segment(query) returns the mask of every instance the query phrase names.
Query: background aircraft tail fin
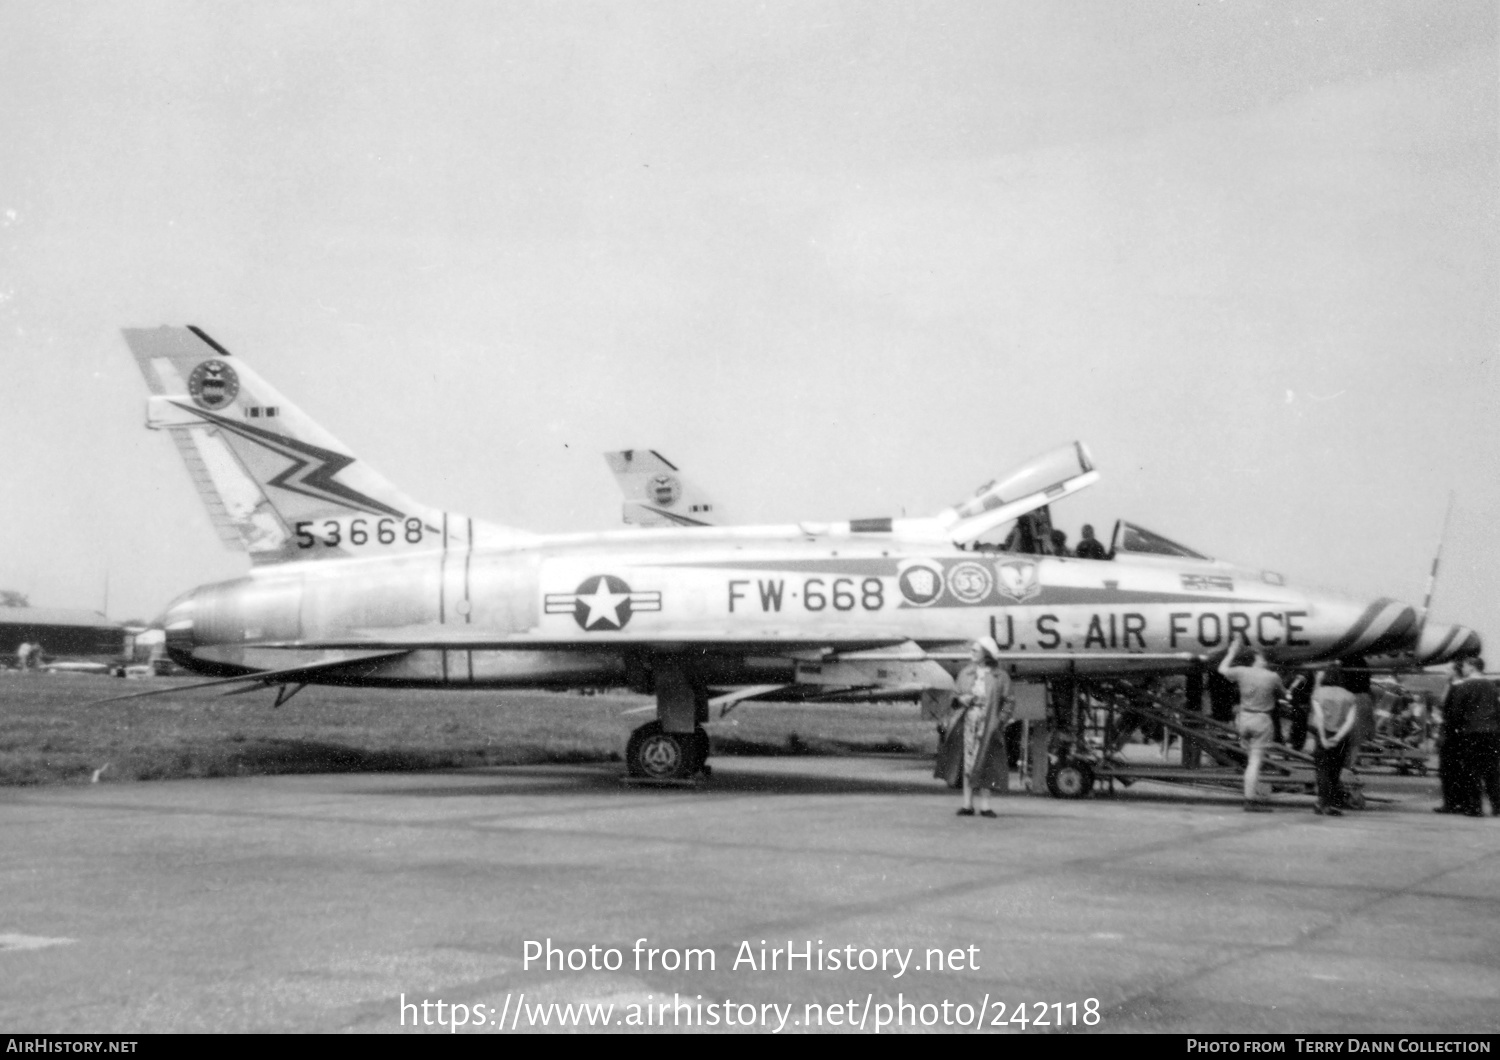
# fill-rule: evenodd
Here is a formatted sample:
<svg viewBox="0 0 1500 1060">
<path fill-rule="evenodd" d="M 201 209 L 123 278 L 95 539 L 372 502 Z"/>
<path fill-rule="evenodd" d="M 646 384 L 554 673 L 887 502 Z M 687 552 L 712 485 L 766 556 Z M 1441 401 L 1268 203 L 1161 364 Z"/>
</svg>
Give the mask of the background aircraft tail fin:
<svg viewBox="0 0 1500 1060">
<path fill-rule="evenodd" d="M 691 482 L 685 478 L 677 467 L 654 450 L 635 449 L 605 453 L 605 458 L 624 496 L 623 522 L 644 527 L 682 527 L 723 525 L 717 506 Z"/>
<path fill-rule="evenodd" d="M 418 504 L 383 478 L 235 356 L 197 327 L 125 329 L 123 334 L 150 388 L 147 427 L 169 432 L 220 536 L 228 547 L 245 550 L 256 564 L 365 555 L 473 543 L 475 532 L 472 521 Z"/>
</svg>

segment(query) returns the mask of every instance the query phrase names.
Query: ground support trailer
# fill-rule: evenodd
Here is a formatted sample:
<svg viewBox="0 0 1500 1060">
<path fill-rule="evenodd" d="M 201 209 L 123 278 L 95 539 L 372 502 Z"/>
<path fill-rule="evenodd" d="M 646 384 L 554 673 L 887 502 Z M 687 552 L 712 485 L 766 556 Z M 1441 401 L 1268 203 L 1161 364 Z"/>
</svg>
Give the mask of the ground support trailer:
<svg viewBox="0 0 1500 1060">
<path fill-rule="evenodd" d="M 1080 680 L 1069 728 L 1058 730 L 1046 779 L 1049 792 L 1059 798 L 1084 798 L 1102 781 L 1113 796 L 1117 785 L 1126 786 L 1141 781 L 1241 790 L 1246 757 L 1234 726 L 1190 709 L 1171 695 L 1145 683 L 1116 679 Z M 1316 776 L 1311 755 L 1273 742 L 1266 750 L 1260 776 L 1259 794 L 1263 797 L 1275 793 L 1316 795 Z M 1124 742 L 1137 728 L 1160 728 L 1164 751 L 1174 739 L 1180 749 L 1177 764 L 1165 759 L 1155 763 L 1129 759 L 1122 752 Z M 1365 805 L 1362 781 L 1356 769 L 1346 769 L 1341 778 L 1343 805 L 1358 809 Z M 1185 755 L 1190 763 L 1206 755 L 1208 762 L 1196 766 L 1182 762 Z"/>
</svg>

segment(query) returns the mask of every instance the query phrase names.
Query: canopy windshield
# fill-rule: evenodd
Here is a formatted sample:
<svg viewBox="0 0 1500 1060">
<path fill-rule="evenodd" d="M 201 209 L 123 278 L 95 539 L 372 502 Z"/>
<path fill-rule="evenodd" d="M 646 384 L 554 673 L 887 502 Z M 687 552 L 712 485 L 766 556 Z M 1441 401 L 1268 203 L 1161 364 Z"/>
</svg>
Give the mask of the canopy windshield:
<svg viewBox="0 0 1500 1060">
<path fill-rule="evenodd" d="M 1116 524 L 1113 543 L 1113 552 L 1118 553 L 1146 554 L 1203 560 L 1210 560 L 1211 558 L 1141 526 L 1121 520 Z"/>
</svg>

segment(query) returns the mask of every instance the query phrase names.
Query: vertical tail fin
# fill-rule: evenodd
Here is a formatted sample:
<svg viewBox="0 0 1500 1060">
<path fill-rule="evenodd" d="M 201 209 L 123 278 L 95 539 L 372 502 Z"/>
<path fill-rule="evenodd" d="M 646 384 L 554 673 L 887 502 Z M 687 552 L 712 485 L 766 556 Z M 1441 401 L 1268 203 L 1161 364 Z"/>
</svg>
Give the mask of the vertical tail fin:
<svg viewBox="0 0 1500 1060">
<path fill-rule="evenodd" d="M 680 473 L 678 468 L 654 450 L 624 450 L 604 454 L 624 497 L 623 518 L 624 523 L 646 527 L 722 525 L 717 506 Z"/>
<path fill-rule="evenodd" d="M 472 543 L 471 522 L 417 503 L 383 478 L 253 371 L 197 327 L 166 327 L 124 330 L 124 336 L 153 394 L 148 403 L 147 427 L 169 431 L 222 540 L 230 547 L 245 550 L 256 564 L 362 555 Z"/>
</svg>

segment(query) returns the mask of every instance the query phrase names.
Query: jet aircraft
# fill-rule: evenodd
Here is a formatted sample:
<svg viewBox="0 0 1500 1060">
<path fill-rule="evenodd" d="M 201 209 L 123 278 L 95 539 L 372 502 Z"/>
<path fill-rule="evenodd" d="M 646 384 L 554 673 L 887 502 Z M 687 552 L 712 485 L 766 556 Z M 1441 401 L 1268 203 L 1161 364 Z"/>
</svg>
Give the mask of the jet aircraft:
<svg viewBox="0 0 1500 1060">
<path fill-rule="evenodd" d="M 933 517 L 769 526 L 696 526 L 541 536 L 425 506 L 399 491 L 231 353 L 195 326 L 124 330 L 150 391 L 146 426 L 170 433 L 224 541 L 250 554 L 247 576 L 194 589 L 169 605 L 164 619 L 168 655 L 185 669 L 220 679 L 281 686 L 278 702 L 308 683 L 380 687 L 567 687 L 621 685 L 655 695 L 657 717 L 632 733 L 625 758 L 632 775 L 664 779 L 695 774 L 707 758 L 708 688 L 795 684 L 951 687 L 951 670 L 976 636 L 993 635 L 1018 678 L 1079 673 L 1192 672 L 1241 632 L 1280 664 L 1414 650 L 1419 638 L 1446 645 L 1441 660 L 1479 652 L 1479 636 L 1463 627 L 1421 629 L 1416 609 L 1387 598 L 1365 601 L 1293 587 L 1273 572 L 1215 561 L 1129 523 L 1116 527 L 1112 560 L 1085 560 L 1047 554 L 1047 507 L 1099 479 L 1086 447 L 1075 442 L 1043 455 Z M 982 542 L 1014 523 L 1004 547 Z"/>
</svg>

